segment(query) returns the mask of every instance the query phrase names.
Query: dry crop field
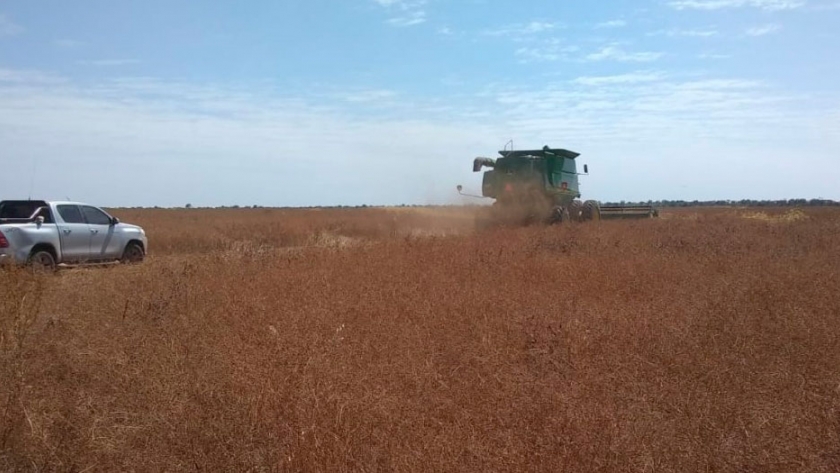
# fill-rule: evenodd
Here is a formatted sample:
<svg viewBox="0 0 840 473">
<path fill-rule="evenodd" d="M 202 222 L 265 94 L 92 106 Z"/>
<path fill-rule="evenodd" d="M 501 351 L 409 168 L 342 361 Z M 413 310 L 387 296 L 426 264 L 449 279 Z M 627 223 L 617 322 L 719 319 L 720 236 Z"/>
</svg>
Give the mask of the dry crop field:
<svg viewBox="0 0 840 473">
<path fill-rule="evenodd" d="M 826 472 L 840 468 L 840 210 L 666 209 L 661 219 L 591 223 L 566 227 L 502 228 L 475 233 L 470 209 L 192 210 L 114 210 L 117 217 L 146 227 L 152 248 L 143 265 L 68 270 L 42 277 L 9 270 L 0 273 L 0 471 L 581 471 Z"/>
</svg>

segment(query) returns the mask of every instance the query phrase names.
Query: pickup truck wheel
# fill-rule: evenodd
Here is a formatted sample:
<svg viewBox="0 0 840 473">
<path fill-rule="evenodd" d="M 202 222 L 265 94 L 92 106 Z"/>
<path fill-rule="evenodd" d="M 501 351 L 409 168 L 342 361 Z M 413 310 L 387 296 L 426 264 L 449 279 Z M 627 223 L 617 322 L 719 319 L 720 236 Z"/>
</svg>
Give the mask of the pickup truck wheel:
<svg viewBox="0 0 840 473">
<path fill-rule="evenodd" d="M 54 257 L 49 251 L 43 250 L 39 250 L 30 255 L 28 263 L 35 271 L 54 271 L 56 268 L 56 262 Z"/>
<path fill-rule="evenodd" d="M 143 261 L 145 255 L 142 247 L 138 243 L 132 242 L 126 246 L 120 262 L 128 264 L 137 263 Z"/>
</svg>

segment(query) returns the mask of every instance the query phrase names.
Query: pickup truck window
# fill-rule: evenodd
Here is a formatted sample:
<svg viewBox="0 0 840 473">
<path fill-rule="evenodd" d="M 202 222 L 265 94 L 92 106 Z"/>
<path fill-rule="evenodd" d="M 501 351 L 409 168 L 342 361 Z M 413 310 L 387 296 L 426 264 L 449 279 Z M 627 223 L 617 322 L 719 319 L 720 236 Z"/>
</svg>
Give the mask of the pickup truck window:
<svg viewBox="0 0 840 473">
<path fill-rule="evenodd" d="M 86 220 L 88 224 L 99 225 L 110 225 L 111 221 L 107 214 L 96 208 L 89 206 L 82 206 L 83 213 Z"/>
<path fill-rule="evenodd" d="M 58 205 L 57 208 L 59 214 L 63 220 L 67 223 L 86 223 L 79 209 L 76 205 Z"/>
<path fill-rule="evenodd" d="M 26 219 L 32 216 L 35 211 L 39 208 L 48 205 L 43 201 L 32 201 L 28 200 L 24 201 L 18 201 L 9 200 L 0 202 L 0 219 Z"/>
</svg>

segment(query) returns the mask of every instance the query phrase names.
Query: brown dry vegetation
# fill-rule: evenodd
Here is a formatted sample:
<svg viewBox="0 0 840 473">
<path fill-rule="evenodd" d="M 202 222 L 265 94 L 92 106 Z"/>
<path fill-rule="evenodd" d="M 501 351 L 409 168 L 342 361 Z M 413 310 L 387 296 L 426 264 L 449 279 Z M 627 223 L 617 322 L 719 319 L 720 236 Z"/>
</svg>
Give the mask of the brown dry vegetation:
<svg viewBox="0 0 840 473">
<path fill-rule="evenodd" d="M 152 244 L 150 257 L 143 265 L 73 270 L 39 277 L 11 271 L 0 272 L 0 469 L 7 471 L 673 471 L 838 471 L 840 464 L 840 211 L 808 210 L 801 216 L 767 210 L 759 219 L 751 209 L 666 211 L 661 219 L 542 228 L 500 229 L 474 234 L 466 210 L 245 210 L 117 211 L 119 218 L 146 226 Z"/>
</svg>

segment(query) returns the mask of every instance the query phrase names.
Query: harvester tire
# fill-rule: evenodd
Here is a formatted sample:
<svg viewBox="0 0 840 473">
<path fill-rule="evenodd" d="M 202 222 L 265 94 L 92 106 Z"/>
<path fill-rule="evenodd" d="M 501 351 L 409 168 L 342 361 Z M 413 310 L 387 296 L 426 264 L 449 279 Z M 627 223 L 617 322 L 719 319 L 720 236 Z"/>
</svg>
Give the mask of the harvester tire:
<svg viewBox="0 0 840 473">
<path fill-rule="evenodd" d="M 589 200 L 585 202 L 584 201 L 582 214 L 583 220 L 590 221 L 600 221 L 601 217 L 600 207 L 597 201 Z"/>
<path fill-rule="evenodd" d="M 569 206 L 569 212 L 571 221 L 576 222 L 580 222 L 584 220 L 583 209 L 583 204 L 578 200 L 573 200 Z"/>
<path fill-rule="evenodd" d="M 557 206 L 552 209 L 550 220 L 550 224 L 564 224 L 570 221 L 571 217 L 569 210 L 565 207 L 561 206 Z"/>
</svg>

